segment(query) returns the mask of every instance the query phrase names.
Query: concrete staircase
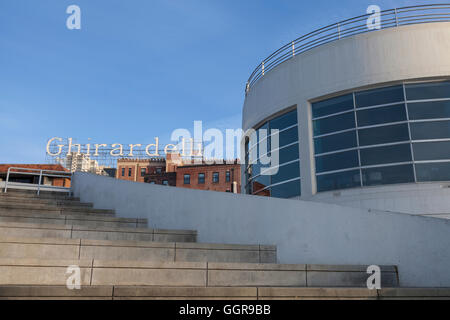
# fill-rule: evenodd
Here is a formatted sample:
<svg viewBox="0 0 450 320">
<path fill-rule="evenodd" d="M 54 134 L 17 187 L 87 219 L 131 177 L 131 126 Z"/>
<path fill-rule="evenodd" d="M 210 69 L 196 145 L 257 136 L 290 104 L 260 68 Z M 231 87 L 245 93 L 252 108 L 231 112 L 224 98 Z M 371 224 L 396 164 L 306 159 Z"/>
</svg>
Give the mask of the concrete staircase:
<svg viewBox="0 0 450 320">
<path fill-rule="evenodd" d="M 128 219 L 115 217 L 114 210 L 94 209 L 91 203 L 81 203 L 78 199 L 59 193 L 44 192 L 39 196 L 30 191 L 9 190 L 6 194 L 0 192 L 0 299 L 155 299 L 164 298 L 201 299 L 342 299 L 423 298 L 450 298 L 450 290 L 438 289 L 413 289 L 399 288 L 399 276 L 396 266 L 382 266 L 382 287 L 387 289 L 371 290 L 366 289 L 367 266 L 305 265 L 295 265 L 277 264 L 276 246 L 271 245 L 213 244 L 197 243 L 197 232 L 192 230 L 170 230 L 148 229 L 146 219 Z M 81 273 L 81 290 L 71 290 L 66 288 L 68 266 L 79 266 Z"/>
</svg>

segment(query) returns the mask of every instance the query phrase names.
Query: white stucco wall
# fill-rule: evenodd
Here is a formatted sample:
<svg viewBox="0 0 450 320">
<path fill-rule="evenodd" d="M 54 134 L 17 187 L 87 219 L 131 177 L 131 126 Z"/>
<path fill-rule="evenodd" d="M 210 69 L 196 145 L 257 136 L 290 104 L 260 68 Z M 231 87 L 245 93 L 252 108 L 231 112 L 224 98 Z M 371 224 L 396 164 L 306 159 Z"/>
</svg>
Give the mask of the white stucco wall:
<svg viewBox="0 0 450 320">
<path fill-rule="evenodd" d="M 376 264 L 397 265 L 399 269 L 401 286 L 450 287 L 450 220 L 432 218 L 396 213 L 390 213 L 308 201 L 290 200 L 186 189 L 125 181 L 84 173 L 75 173 L 72 182 L 72 192 L 86 202 L 93 202 L 95 207 L 115 209 L 118 216 L 148 218 L 150 227 L 174 229 L 197 229 L 199 242 L 259 244 L 275 244 L 278 248 L 278 258 L 280 263 L 342 264 Z"/>
<path fill-rule="evenodd" d="M 253 127 L 274 114 L 292 106 L 297 105 L 298 115 L 300 147 L 300 162 L 302 199 L 310 199 L 316 192 L 310 107 L 311 100 L 322 99 L 347 92 L 408 80 L 443 78 L 450 78 L 450 22 L 409 25 L 370 32 L 346 38 L 323 45 L 298 55 L 267 72 L 250 90 L 244 102 L 242 126 L 244 130 Z"/>
</svg>

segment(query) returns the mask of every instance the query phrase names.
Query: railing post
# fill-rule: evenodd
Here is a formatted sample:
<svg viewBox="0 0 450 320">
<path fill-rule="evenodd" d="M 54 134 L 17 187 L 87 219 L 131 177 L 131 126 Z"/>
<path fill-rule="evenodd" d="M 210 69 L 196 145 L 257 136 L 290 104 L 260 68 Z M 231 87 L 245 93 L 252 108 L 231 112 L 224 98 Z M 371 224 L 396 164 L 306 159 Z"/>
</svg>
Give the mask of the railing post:
<svg viewBox="0 0 450 320">
<path fill-rule="evenodd" d="M 394 9 L 395 17 L 396 25 L 398 28 L 399 24 L 398 21 L 398 17 L 397 8 Z"/>
<path fill-rule="evenodd" d="M 264 61 L 262 63 L 262 74 L 264 77 L 265 72 Z"/>
<path fill-rule="evenodd" d="M 295 43 L 296 42 L 292 41 L 292 54 L 293 58 L 295 55 Z"/>
<path fill-rule="evenodd" d="M 40 188 L 42 177 L 42 170 L 40 170 L 39 180 L 38 185 L 37 195 L 40 195 Z"/>
<path fill-rule="evenodd" d="M 338 33 L 338 39 L 341 39 L 341 34 L 340 23 L 337 23 Z"/>
<path fill-rule="evenodd" d="M 6 193 L 7 191 L 7 187 L 10 173 L 10 169 L 12 168 L 8 168 L 7 175 L 5 183 L 5 187 L 4 192 Z"/>
</svg>

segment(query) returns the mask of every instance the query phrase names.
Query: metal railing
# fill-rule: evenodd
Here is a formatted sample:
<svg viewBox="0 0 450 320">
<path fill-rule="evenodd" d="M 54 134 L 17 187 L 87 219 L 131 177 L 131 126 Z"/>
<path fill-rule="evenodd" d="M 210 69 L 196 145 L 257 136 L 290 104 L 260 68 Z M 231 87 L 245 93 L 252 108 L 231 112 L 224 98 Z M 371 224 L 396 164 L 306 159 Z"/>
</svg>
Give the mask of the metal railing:
<svg viewBox="0 0 450 320">
<path fill-rule="evenodd" d="M 53 177 L 69 179 L 72 181 L 72 172 L 50 170 L 40 169 L 24 168 L 16 167 L 9 167 L 7 173 L 6 179 L 4 183 L 4 192 L 6 193 L 9 188 L 14 188 L 32 190 L 36 190 L 39 196 L 41 189 L 45 189 L 47 191 L 53 191 L 70 192 L 70 187 L 47 185 L 42 185 L 43 177 Z M 15 182 L 9 181 L 11 174 L 18 175 L 27 175 L 38 176 L 38 184 L 19 182 Z"/>
<path fill-rule="evenodd" d="M 403 7 L 381 11 L 380 16 L 381 20 L 379 26 L 375 29 L 369 29 L 367 23 L 368 19 L 374 14 L 366 14 L 329 25 L 309 33 L 298 38 L 285 45 L 271 54 L 258 65 L 250 76 L 246 84 L 245 93 L 247 94 L 253 85 L 269 71 L 285 61 L 290 59 L 301 53 L 333 41 L 339 40 L 351 36 L 363 33 L 394 27 L 415 24 L 450 21 L 450 3 L 445 4 L 435 4 Z"/>
</svg>

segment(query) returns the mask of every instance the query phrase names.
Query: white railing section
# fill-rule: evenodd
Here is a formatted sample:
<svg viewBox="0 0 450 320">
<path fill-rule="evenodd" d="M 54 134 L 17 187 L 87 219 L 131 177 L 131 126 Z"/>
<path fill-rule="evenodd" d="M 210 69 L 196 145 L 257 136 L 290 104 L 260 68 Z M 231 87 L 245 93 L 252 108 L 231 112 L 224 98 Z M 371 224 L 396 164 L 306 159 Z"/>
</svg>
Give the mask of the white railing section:
<svg viewBox="0 0 450 320">
<path fill-rule="evenodd" d="M 311 32 L 296 39 L 288 43 L 270 55 L 257 66 L 250 76 L 245 87 L 245 93 L 247 94 L 255 83 L 264 76 L 272 69 L 284 62 L 304 52 L 330 42 L 335 41 L 358 34 L 394 27 L 415 24 L 450 21 L 450 3 L 445 4 L 435 4 L 416 6 L 411 6 L 381 11 L 380 16 L 381 20 L 379 26 L 375 29 L 368 28 L 367 23 L 372 14 L 367 14 L 338 22 Z"/>
<path fill-rule="evenodd" d="M 14 167 L 9 167 L 7 173 L 6 179 L 4 182 L 4 192 L 6 193 L 9 188 L 23 189 L 30 190 L 36 190 L 38 196 L 41 190 L 49 191 L 66 192 L 70 192 L 70 187 L 47 185 L 43 185 L 43 178 L 46 177 L 61 178 L 68 179 L 72 182 L 72 174 L 71 172 L 51 170 L 39 169 L 28 168 Z M 38 184 L 29 183 L 17 182 L 10 181 L 11 174 L 18 175 L 27 175 L 38 176 Z"/>
</svg>

